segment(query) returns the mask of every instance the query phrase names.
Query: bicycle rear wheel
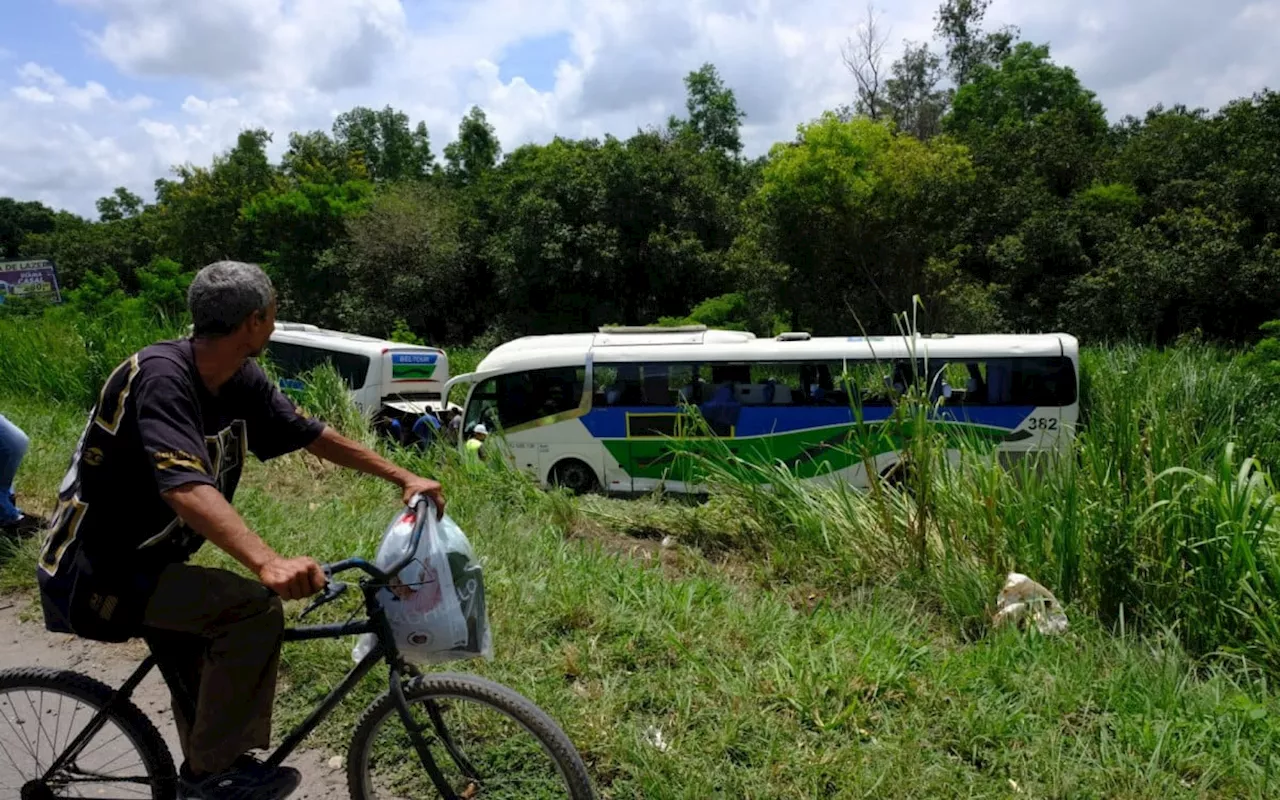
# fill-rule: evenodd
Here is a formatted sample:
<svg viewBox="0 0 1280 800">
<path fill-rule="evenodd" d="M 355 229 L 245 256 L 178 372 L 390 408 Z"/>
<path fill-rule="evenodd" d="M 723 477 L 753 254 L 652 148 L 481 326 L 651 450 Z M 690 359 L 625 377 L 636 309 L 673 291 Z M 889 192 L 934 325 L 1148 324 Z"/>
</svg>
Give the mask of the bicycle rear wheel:
<svg viewBox="0 0 1280 800">
<path fill-rule="evenodd" d="M 500 684 L 470 675 L 432 674 L 414 678 L 403 686 L 404 698 L 433 758 L 453 795 L 444 793 L 445 800 L 516 800 L 593 800 L 595 796 L 581 756 L 559 726 L 532 702 Z M 359 723 L 348 753 L 348 781 L 352 800 L 416 800 L 436 787 L 418 755 L 391 693 L 385 693 L 366 710 Z"/>
<path fill-rule="evenodd" d="M 27 800 L 53 800 L 57 798 L 100 798 L 104 800 L 173 800 L 176 796 L 176 774 L 169 750 L 151 721 L 127 698 L 117 702 L 103 722 L 65 766 L 46 779 L 45 774 L 109 702 L 115 690 L 101 682 L 72 671 L 38 668 L 20 668 L 0 671 L 0 797 Z"/>
</svg>

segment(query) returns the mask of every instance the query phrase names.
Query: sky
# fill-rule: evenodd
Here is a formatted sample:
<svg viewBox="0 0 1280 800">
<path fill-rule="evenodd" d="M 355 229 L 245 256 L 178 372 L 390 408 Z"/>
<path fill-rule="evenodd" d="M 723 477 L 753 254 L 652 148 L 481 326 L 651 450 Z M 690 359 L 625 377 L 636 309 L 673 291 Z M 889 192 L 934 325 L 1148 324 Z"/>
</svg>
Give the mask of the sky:
<svg viewBox="0 0 1280 800">
<path fill-rule="evenodd" d="M 505 149 L 553 138 L 630 134 L 684 112 L 683 76 L 708 61 L 715 64 L 747 115 L 742 136 L 751 157 L 794 135 L 797 125 L 852 99 L 854 82 L 841 63 L 841 47 L 867 16 L 867 6 L 838 0 L 189 0 L 0 0 L 0 194 L 94 215 L 94 200 L 123 185 L 151 201 L 154 181 L 182 163 L 206 164 L 245 128 L 264 127 L 273 133 L 272 155 L 282 152 L 291 130 L 329 130 L 336 115 L 355 106 L 394 106 L 428 125 L 437 157 L 472 104 L 484 108 Z M 1016 25 L 1025 40 L 1050 44 L 1055 61 L 1073 67 L 1115 120 L 1158 104 L 1213 108 L 1266 87 L 1280 89 L 1280 0 L 993 0 L 987 26 Z M 937 0 L 878 0 L 875 15 L 888 40 L 885 63 L 896 57 L 904 41 L 930 40 Z"/>
</svg>

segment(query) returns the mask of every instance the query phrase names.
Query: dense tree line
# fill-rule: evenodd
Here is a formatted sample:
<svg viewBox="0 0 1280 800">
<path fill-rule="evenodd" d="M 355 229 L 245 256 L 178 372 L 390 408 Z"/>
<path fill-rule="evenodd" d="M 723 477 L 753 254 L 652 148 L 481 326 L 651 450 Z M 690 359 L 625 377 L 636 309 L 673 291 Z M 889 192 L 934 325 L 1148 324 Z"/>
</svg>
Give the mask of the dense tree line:
<svg viewBox="0 0 1280 800">
<path fill-rule="evenodd" d="M 601 324 L 697 321 L 769 332 L 788 327 L 823 334 L 890 330 L 893 316 L 922 297 L 921 327 L 949 331 L 1066 330 L 1088 338 L 1167 342 L 1186 334 L 1241 341 L 1280 313 L 1280 94 L 1266 90 L 1212 112 L 1175 106 L 1109 125 L 1101 105 L 1070 68 L 1053 62 L 1048 46 L 1022 41 L 1015 29 L 984 30 L 985 0 L 945 0 L 937 16 L 937 42 L 907 44 L 900 59 L 886 67 L 879 59 L 884 44 L 871 17 L 843 54 L 853 79 L 852 103 L 799 126 L 795 137 L 756 159 L 744 158 L 737 99 L 710 63 L 686 77 L 687 113 L 625 139 L 554 140 L 504 153 L 482 109 L 472 108 L 438 161 L 425 126 L 392 109 L 357 108 L 339 116 L 329 132 L 292 133 L 280 164 L 268 159 L 269 132 L 250 129 L 208 166 L 184 165 L 156 183 L 153 203 L 122 188 L 97 202 L 97 220 L 0 197 L 0 253 L 53 258 L 66 287 L 171 297 L 192 270 L 221 257 L 257 261 L 269 268 L 281 291 L 282 316 L 381 335 L 400 329 L 441 343 L 593 328 Z"/>
</svg>

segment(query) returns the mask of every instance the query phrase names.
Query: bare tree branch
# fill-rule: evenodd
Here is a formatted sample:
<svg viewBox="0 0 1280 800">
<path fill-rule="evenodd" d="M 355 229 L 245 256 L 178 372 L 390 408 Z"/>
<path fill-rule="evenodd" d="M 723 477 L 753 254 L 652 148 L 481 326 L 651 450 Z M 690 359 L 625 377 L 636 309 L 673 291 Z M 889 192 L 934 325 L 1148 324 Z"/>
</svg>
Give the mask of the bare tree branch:
<svg viewBox="0 0 1280 800">
<path fill-rule="evenodd" d="M 882 58 L 889 31 L 880 30 L 877 11 L 872 3 L 867 5 L 866 20 L 859 25 L 854 37 L 850 37 L 842 48 L 842 59 L 846 67 L 853 76 L 857 85 L 855 108 L 857 112 L 877 121 L 882 116 L 884 101 L 884 87 L 882 75 Z"/>
</svg>

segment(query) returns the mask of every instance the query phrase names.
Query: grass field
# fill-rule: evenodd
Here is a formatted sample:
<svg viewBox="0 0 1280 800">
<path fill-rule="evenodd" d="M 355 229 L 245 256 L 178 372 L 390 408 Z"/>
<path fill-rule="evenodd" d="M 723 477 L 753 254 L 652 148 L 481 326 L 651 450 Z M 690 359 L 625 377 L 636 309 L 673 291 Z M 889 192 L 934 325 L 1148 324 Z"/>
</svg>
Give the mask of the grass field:
<svg viewBox="0 0 1280 800">
<path fill-rule="evenodd" d="M 1274 699 L 1277 553 L 1271 480 L 1245 454 L 1273 463 L 1275 408 L 1266 392 L 1226 354 L 1204 347 L 1165 353 L 1124 349 L 1089 354 L 1086 429 L 1068 463 L 1011 478 L 975 461 L 933 475 L 926 500 L 777 483 L 777 492 L 759 493 L 722 463 L 714 499 L 699 505 L 656 499 L 629 502 L 544 494 L 503 469 L 397 454 L 406 465 L 444 480 L 457 518 L 484 560 L 496 658 L 453 665 L 496 678 L 527 695 L 558 719 L 582 751 L 603 794 L 618 798 L 861 797 L 1260 798 L 1280 795 L 1280 703 Z M 371 555 L 398 499 L 391 488 L 296 455 L 247 469 L 237 506 L 278 550 L 332 560 L 354 553 Z M 45 511 L 84 420 L 84 401 L 55 372 L 33 387 L 0 377 L 0 409 L 27 430 L 35 443 L 18 490 Z M 991 628 L 985 622 L 1005 571 L 1015 568 L 1039 579 L 1067 600 L 1072 632 L 1055 639 Z M 280 709 L 282 726 L 305 712 L 349 666 L 350 643 L 292 644 L 286 651 Z M 382 688 L 370 677 L 355 700 L 319 731 L 323 743 L 341 749 L 362 701 Z M 6 591 L 30 592 L 33 543 L 11 554 L 0 573 Z M 64 365 L 71 376 L 86 375 L 69 345 Z M 0 324 L 0 352 L 19 335 Z M 226 563 L 213 552 L 201 552 L 203 562 Z"/>
</svg>

